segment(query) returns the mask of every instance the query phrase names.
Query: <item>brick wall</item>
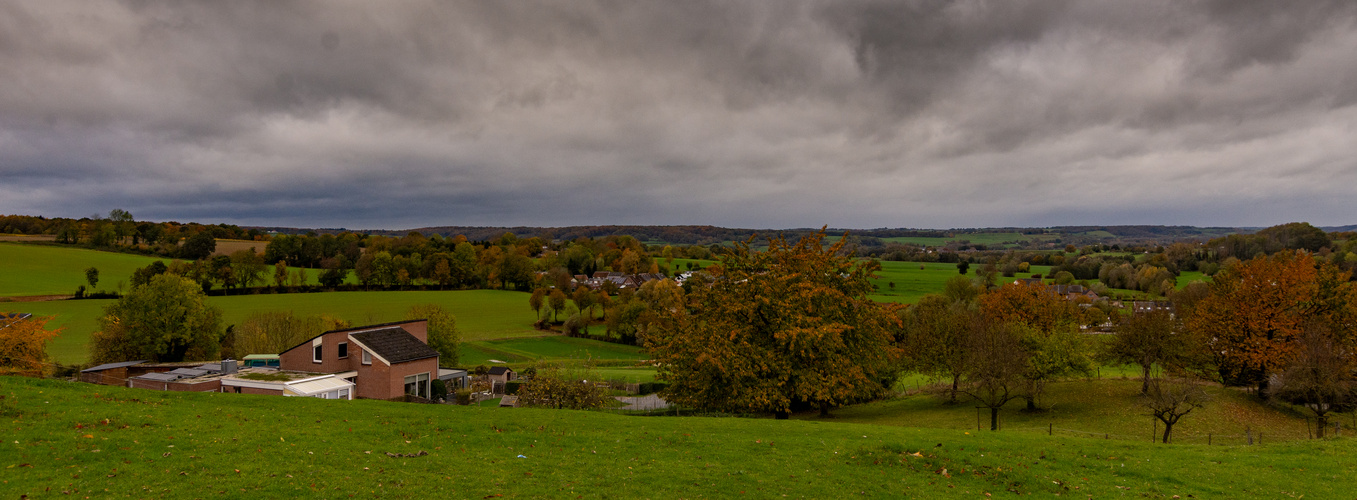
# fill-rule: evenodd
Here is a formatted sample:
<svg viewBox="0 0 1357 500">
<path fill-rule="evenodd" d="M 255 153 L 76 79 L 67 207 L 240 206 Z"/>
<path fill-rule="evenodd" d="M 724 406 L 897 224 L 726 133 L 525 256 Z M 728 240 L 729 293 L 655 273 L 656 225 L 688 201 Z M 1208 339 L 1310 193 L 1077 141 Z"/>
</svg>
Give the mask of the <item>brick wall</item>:
<svg viewBox="0 0 1357 500">
<path fill-rule="evenodd" d="M 357 364 L 360 353 L 356 344 L 348 339 L 348 332 L 332 332 L 320 337 L 322 349 L 322 360 L 319 364 L 313 361 L 314 349 L 313 341 L 280 354 L 280 368 L 284 370 L 295 371 L 325 373 L 332 373 L 350 370 Z M 338 357 L 338 347 L 340 343 L 348 343 L 348 356 L 342 359 Z"/>
</svg>

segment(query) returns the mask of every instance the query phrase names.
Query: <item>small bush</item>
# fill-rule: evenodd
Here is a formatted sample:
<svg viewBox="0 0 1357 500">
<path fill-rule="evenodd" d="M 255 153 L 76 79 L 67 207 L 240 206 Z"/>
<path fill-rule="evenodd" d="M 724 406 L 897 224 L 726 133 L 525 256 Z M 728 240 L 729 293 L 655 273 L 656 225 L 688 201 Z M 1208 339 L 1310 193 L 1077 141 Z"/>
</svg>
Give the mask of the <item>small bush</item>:
<svg viewBox="0 0 1357 500">
<path fill-rule="evenodd" d="M 468 388 L 463 388 L 455 391 L 454 395 L 455 399 L 455 403 L 459 405 L 468 405 L 471 403 L 471 399 L 472 389 Z"/>
<path fill-rule="evenodd" d="M 519 391 L 520 387 L 523 385 L 524 381 L 518 380 L 514 380 L 506 382 L 504 389 L 504 393 L 507 395 L 516 395 Z"/>
</svg>

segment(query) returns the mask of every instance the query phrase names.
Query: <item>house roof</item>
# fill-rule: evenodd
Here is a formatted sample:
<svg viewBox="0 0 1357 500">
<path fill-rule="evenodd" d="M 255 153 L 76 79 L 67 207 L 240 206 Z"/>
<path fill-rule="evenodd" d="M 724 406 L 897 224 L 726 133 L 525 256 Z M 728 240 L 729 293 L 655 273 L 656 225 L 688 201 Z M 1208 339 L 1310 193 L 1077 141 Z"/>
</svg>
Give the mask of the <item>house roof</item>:
<svg viewBox="0 0 1357 500">
<path fill-rule="evenodd" d="M 144 362 L 147 360 L 139 360 L 135 361 L 129 361 L 103 364 L 82 370 L 81 373 L 95 372 L 100 371 L 133 366 Z"/>
<path fill-rule="evenodd" d="M 338 389 L 354 387 L 354 384 L 333 376 L 328 376 L 306 380 L 291 382 L 284 384 L 284 391 L 301 396 L 309 396 L 320 393 L 332 391 Z"/>
<path fill-rule="evenodd" d="M 312 337 L 290 348 L 284 350 L 283 353 L 305 346 L 309 349 L 314 339 L 328 334 L 340 332 L 356 332 L 368 330 L 375 330 L 400 325 L 425 321 L 428 320 L 419 319 L 417 320 L 409 320 L 356 327 L 352 328 L 331 330 L 322 333 Z"/>
<path fill-rule="evenodd" d="M 181 376 L 187 378 L 195 377 L 210 373 L 209 370 L 193 368 L 178 368 L 167 373 Z"/>
<path fill-rule="evenodd" d="M 166 373 L 148 373 L 132 378 L 162 381 L 166 381 L 165 382 L 178 380 L 182 376 L 178 374 Z"/>
<path fill-rule="evenodd" d="M 392 364 L 434 357 L 438 357 L 439 353 L 400 327 L 390 327 L 353 333 L 349 336 L 368 348 L 383 359 Z"/>
<path fill-rule="evenodd" d="M 512 372 L 513 370 L 507 367 L 496 366 L 496 367 L 490 367 L 487 373 L 490 375 L 502 375 L 508 372 Z"/>
</svg>

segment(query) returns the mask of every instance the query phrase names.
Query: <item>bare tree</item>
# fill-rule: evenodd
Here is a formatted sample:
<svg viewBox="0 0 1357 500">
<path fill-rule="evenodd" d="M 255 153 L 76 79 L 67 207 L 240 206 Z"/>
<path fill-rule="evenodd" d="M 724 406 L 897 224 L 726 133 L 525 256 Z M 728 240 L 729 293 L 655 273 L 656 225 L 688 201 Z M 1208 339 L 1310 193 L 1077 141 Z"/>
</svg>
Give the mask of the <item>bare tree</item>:
<svg viewBox="0 0 1357 500">
<path fill-rule="evenodd" d="M 1152 415 L 1165 425 L 1161 442 L 1170 443 L 1172 427 L 1183 417 L 1210 401 L 1210 397 L 1195 381 L 1185 378 L 1154 378 L 1149 381 L 1148 389 L 1142 396 L 1142 405 L 1149 409 Z"/>
<path fill-rule="evenodd" d="M 1352 407 L 1357 396 L 1357 383 L 1353 376 L 1354 361 L 1351 351 L 1333 338 L 1329 329 L 1319 325 L 1311 325 L 1298 339 L 1298 345 L 1291 363 L 1280 373 L 1272 375 L 1268 385 L 1270 395 L 1288 402 L 1304 406 L 1315 414 L 1317 427 L 1316 438 L 1323 438 L 1330 412 Z"/>
</svg>

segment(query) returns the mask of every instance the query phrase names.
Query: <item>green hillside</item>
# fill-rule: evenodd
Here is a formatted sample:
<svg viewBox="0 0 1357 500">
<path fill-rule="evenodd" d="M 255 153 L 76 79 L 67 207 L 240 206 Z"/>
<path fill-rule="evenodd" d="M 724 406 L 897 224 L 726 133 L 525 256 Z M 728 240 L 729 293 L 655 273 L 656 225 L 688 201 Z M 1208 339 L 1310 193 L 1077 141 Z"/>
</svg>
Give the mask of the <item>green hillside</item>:
<svg viewBox="0 0 1357 500">
<path fill-rule="evenodd" d="M 1343 498 L 1351 495 L 1350 477 L 1357 468 L 1357 448 L 1352 440 L 1300 441 L 1252 446 L 1165 445 L 1031 433 L 923 429 L 845 423 L 697 417 L 636 417 L 600 412 L 485 408 L 208 393 L 168 393 L 32 379 L 0 378 L 6 432 L 0 459 L 0 490 L 10 497 L 303 498 L 695 498 L 756 497 L 990 498 L 1015 493 L 1045 496 L 1183 498 Z"/>
<path fill-rule="evenodd" d="M 0 297 L 44 295 L 72 295 L 78 286 L 87 284 L 84 270 L 90 267 L 98 268 L 100 277 L 97 288 L 117 291 L 119 282 L 126 283 L 134 270 L 158 260 L 167 261 L 167 259 L 70 247 L 43 245 L 32 245 L 0 242 Z"/>
</svg>

